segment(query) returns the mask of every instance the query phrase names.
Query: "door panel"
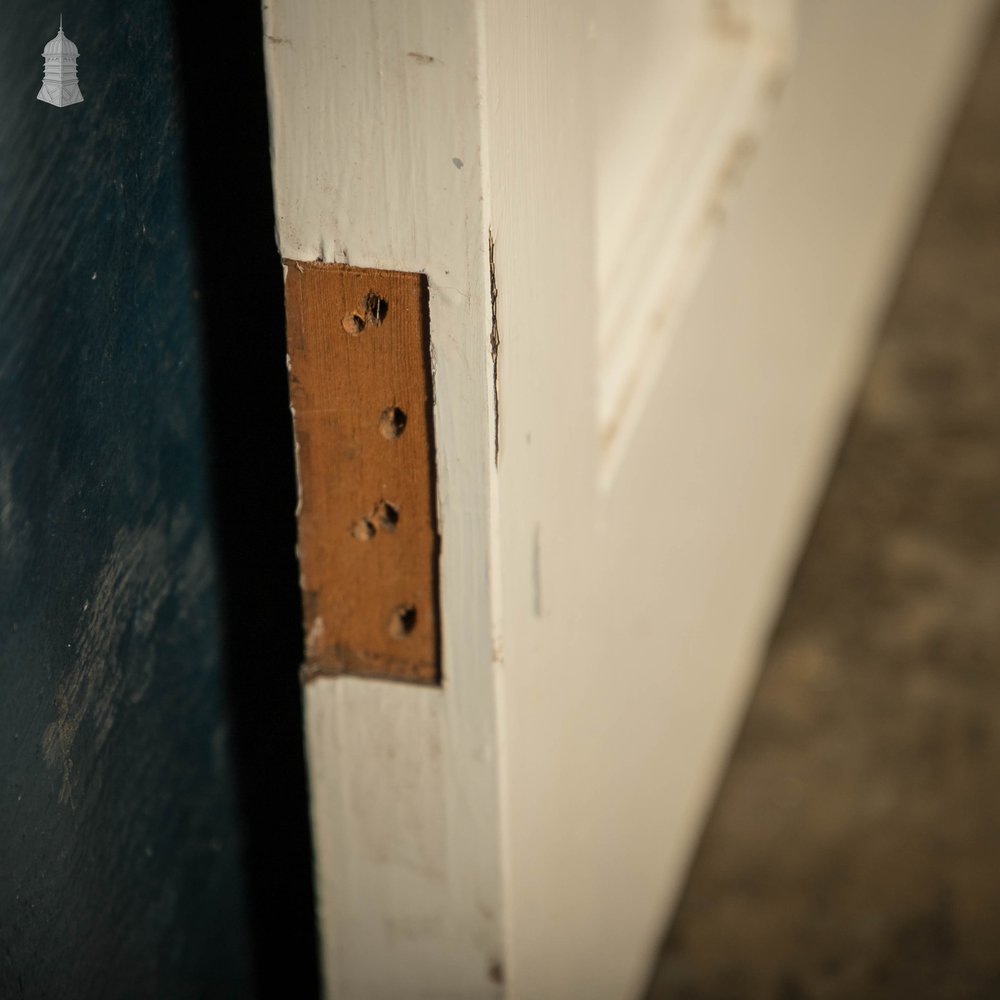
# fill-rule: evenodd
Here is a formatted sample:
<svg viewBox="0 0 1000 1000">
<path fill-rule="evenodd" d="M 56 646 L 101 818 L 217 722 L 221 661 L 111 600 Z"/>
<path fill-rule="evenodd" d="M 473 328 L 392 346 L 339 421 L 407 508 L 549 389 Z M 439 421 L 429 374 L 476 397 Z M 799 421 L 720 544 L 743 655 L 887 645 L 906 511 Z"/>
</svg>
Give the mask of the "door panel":
<svg viewBox="0 0 1000 1000">
<path fill-rule="evenodd" d="M 427 274 L 441 545 L 442 687 L 435 689 L 350 678 L 311 679 L 305 690 L 327 991 L 339 997 L 493 996 L 604 999 L 639 995 L 740 712 L 763 643 L 839 432 L 876 318 L 989 5 L 981 0 L 711 4 L 480 2 L 270 2 L 264 14 L 278 233 L 283 256 Z"/>
<path fill-rule="evenodd" d="M 6 3 L 0 52 L 0 648 L 0 996 L 114 998 L 186 996 L 244 997 L 254 988 L 232 736 L 223 669 L 224 626 L 207 460 L 193 245 L 180 152 L 179 94 L 171 63 L 177 47 L 166 3 L 141 0 L 124 12 L 108 2 L 65 14 L 65 32 L 79 47 L 82 103 L 60 108 L 36 100 L 42 72 L 41 47 L 58 32 L 59 15 L 29 2 Z M 118 82 L 142 77 L 125 99 Z"/>
<path fill-rule="evenodd" d="M 59 9 L 25 0 L 10 0 L 0 35 L 0 997 L 112 999 L 281 996 L 293 966 L 300 997 L 316 992 L 313 906 L 297 671 L 301 649 L 294 543 L 294 471 L 282 335 L 281 264 L 274 256 L 260 14 L 238 0 L 216 4 L 233 54 L 226 66 L 227 97 L 218 95 L 218 47 L 199 7 L 160 0 L 98 0 L 64 11 L 64 32 L 78 47 L 82 103 L 59 108 L 38 100 L 44 45 L 58 33 Z"/>
<path fill-rule="evenodd" d="M 760 142 L 769 114 L 779 99 L 791 66 L 794 30 L 793 7 L 789 0 L 720 3 L 713 0 L 675 4 L 654 0 L 632 0 L 627 5 L 596 3 L 586 33 L 596 65 L 592 98 L 598 110 L 599 128 L 594 144 L 596 199 L 596 279 L 598 291 L 597 417 L 602 453 L 602 483 L 609 485 L 628 438 L 657 379 L 675 329 L 726 220 L 726 214 Z"/>
</svg>

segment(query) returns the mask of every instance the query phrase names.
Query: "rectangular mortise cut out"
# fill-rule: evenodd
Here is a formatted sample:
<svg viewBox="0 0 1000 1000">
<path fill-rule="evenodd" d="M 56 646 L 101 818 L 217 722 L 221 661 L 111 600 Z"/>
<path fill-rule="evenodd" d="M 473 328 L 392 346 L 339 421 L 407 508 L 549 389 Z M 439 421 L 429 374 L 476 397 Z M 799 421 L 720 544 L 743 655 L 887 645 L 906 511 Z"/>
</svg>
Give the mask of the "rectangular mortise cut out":
<svg viewBox="0 0 1000 1000">
<path fill-rule="evenodd" d="M 437 530 L 427 282 L 422 274 L 288 260 L 285 285 L 290 390 L 294 419 L 300 499 L 298 522 L 300 577 L 303 592 L 306 676 L 350 674 L 423 683 L 440 682 Z"/>
</svg>

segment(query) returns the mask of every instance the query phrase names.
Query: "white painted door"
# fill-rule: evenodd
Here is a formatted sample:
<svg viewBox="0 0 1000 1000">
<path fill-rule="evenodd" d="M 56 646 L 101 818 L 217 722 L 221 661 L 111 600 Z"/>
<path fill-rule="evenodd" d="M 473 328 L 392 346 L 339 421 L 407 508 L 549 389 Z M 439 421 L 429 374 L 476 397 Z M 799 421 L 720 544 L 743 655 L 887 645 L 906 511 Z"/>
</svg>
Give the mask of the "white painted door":
<svg viewBox="0 0 1000 1000">
<path fill-rule="evenodd" d="M 432 687 L 346 677 L 314 679 L 304 687 L 325 981 L 331 998 L 623 998 L 640 996 L 845 413 L 864 353 L 982 24 L 987 0 L 606 0 L 268 0 L 264 16 L 278 237 L 283 257 L 426 273 L 428 282 L 440 537 L 442 685 Z"/>
</svg>

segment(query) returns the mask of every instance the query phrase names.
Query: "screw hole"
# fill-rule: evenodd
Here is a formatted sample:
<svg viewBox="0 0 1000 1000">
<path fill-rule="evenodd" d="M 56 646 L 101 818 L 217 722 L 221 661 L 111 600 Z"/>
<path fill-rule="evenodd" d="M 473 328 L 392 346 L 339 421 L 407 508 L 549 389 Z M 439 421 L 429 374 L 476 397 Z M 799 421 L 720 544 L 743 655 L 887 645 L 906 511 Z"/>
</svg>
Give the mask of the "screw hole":
<svg viewBox="0 0 1000 1000">
<path fill-rule="evenodd" d="M 363 330 L 365 326 L 365 322 L 361 315 L 355 312 L 346 313 L 342 321 L 342 328 L 349 334 L 353 336 L 358 336 Z"/>
<path fill-rule="evenodd" d="M 416 609 L 411 605 L 400 605 L 393 612 L 389 624 L 389 635 L 394 638 L 404 638 L 413 632 L 416 622 Z"/>
<path fill-rule="evenodd" d="M 390 533 L 395 530 L 399 520 L 399 513 L 398 509 L 395 505 L 383 500 L 379 502 L 375 509 L 375 516 L 381 529 Z"/>
<path fill-rule="evenodd" d="M 383 437 L 389 440 L 397 438 L 402 434 L 406 426 L 407 420 L 406 413 L 398 407 L 392 406 L 382 411 L 379 420 L 379 429 Z"/>
<path fill-rule="evenodd" d="M 381 325 L 387 314 L 388 309 L 388 305 L 387 301 L 374 292 L 369 292 L 366 296 L 364 302 L 364 322 L 377 326 Z"/>
<path fill-rule="evenodd" d="M 353 525 L 351 533 L 354 538 L 359 541 L 369 541 L 374 535 L 376 530 L 374 525 L 368 518 L 362 518 Z"/>
</svg>

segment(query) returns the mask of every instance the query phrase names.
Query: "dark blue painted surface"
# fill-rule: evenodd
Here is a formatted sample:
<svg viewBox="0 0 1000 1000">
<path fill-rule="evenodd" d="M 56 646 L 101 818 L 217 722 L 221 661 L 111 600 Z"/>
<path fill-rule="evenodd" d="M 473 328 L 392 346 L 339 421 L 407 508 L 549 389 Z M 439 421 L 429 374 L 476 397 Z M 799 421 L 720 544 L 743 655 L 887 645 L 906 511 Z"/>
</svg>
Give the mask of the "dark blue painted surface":
<svg viewBox="0 0 1000 1000">
<path fill-rule="evenodd" d="M 291 457 L 281 371 L 280 279 L 268 202 L 258 14 L 231 4 L 236 37 L 257 40 L 248 66 L 232 72 L 229 85 L 244 83 L 245 130 L 225 148 L 226 130 L 193 105 L 209 52 L 184 20 L 163 0 L 95 1 L 76 11 L 64 8 L 66 34 L 81 48 L 79 71 L 84 104 L 58 109 L 37 101 L 43 44 L 55 34 L 60 8 L 28 0 L 7 0 L 0 36 L 0 997 L 240 997 L 271 994 L 288 962 L 304 971 L 308 996 L 313 953 L 296 683 L 298 628 L 291 535 Z M 219 180 L 200 177 L 249 142 L 247 177 L 218 205 Z M 226 226 L 230 253 L 248 253 L 241 277 L 211 264 Z M 264 479 L 258 505 L 243 492 L 254 474 Z M 255 360 L 226 362 L 238 340 Z"/>
</svg>

